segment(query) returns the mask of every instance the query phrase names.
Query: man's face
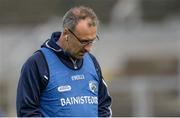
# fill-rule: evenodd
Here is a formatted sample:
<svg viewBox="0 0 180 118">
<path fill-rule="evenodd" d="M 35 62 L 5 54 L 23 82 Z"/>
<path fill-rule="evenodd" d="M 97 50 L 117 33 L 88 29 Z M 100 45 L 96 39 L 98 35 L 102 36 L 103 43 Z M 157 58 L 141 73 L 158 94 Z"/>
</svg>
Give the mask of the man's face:
<svg viewBox="0 0 180 118">
<path fill-rule="evenodd" d="M 97 38 L 96 34 L 97 30 L 97 27 L 95 26 L 89 26 L 88 24 L 90 19 L 87 19 L 83 20 L 79 21 L 79 22 L 76 27 L 74 33 L 72 30 L 68 29 L 69 34 L 70 34 L 68 38 L 68 47 L 67 51 L 71 54 L 72 57 L 79 59 L 83 58 L 83 57 L 85 53 L 90 51 L 92 47 L 92 42 Z"/>
</svg>

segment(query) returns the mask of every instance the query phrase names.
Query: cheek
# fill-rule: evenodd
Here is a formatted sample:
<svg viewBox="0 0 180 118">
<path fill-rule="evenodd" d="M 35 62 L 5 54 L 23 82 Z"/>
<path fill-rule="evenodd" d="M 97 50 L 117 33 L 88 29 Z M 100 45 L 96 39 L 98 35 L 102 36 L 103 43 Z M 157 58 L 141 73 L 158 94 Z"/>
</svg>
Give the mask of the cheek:
<svg viewBox="0 0 180 118">
<path fill-rule="evenodd" d="M 77 44 L 73 43 L 70 45 L 70 47 L 71 51 L 76 53 L 77 52 L 81 50 L 81 49 Z"/>
<path fill-rule="evenodd" d="M 73 40 L 69 40 L 69 48 L 71 53 L 77 53 L 81 51 L 82 49 L 82 47 L 75 41 L 77 40 L 71 39 Z"/>
</svg>

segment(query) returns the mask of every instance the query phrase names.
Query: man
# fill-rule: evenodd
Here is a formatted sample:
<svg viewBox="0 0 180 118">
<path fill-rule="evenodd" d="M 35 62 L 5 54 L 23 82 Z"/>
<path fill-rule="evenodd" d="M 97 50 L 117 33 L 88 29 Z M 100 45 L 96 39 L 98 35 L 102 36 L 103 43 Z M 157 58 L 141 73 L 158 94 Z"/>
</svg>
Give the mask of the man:
<svg viewBox="0 0 180 118">
<path fill-rule="evenodd" d="M 82 6 L 79 7 L 75 7 L 71 9 L 64 15 L 63 22 L 63 32 L 56 32 L 52 34 L 51 39 L 47 40 L 41 47 L 40 50 L 36 51 L 25 63 L 22 68 L 17 91 L 17 99 L 16 103 L 17 109 L 17 116 L 22 117 L 44 117 L 79 117 L 107 117 L 111 116 L 111 97 L 110 97 L 104 81 L 102 75 L 100 67 L 98 63 L 93 55 L 89 53 L 91 49 L 94 42 L 100 38 L 96 35 L 97 31 L 98 19 L 96 15 L 92 9 Z"/>
</svg>

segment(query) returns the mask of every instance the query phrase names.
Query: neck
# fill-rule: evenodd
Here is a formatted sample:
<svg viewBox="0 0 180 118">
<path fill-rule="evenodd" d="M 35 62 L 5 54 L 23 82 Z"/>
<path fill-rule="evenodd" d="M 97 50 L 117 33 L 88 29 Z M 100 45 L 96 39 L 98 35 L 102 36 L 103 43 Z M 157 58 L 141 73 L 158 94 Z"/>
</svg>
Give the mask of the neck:
<svg viewBox="0 0 180 118">
<path fill-rule="evenodd" d="M 57 45 L 61 47 L 65 52 L 66 50 L 66 48 L 65 43 L 63 39 L 62 35 L 61 35 L 58 40 L 57 43 Z"/>
<path fill-rule="evenodd" d="M 68 50 L 68 45 L 63 38 L 64 37 L 60 37 L 57 42 L 58 45 L 63 49 L 64 53 L 67 53 L 65 54 L 69 57 L 71 57 L 67 50 Z"/>
</svg>

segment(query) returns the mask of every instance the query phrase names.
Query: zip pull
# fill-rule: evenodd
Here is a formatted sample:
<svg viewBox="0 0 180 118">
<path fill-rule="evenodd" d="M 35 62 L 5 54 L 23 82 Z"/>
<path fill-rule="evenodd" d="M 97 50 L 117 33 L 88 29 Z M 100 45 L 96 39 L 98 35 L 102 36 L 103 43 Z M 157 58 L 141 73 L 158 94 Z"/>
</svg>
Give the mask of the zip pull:
<svg viewBox="0 0 180 118">
<path fill-rule="evenodd" d="M 77 65 L 74 65 L 74 69 L 77 69 Z"/>
<path fill-rule="evenodd" d="M 74 68 L 75 69 L 77 69 L 78 68 L 76 63 L 77 61 L 78 60 L 74 60 L 70 57 L 71 62 L 72 61 Z"/>
</svg>

